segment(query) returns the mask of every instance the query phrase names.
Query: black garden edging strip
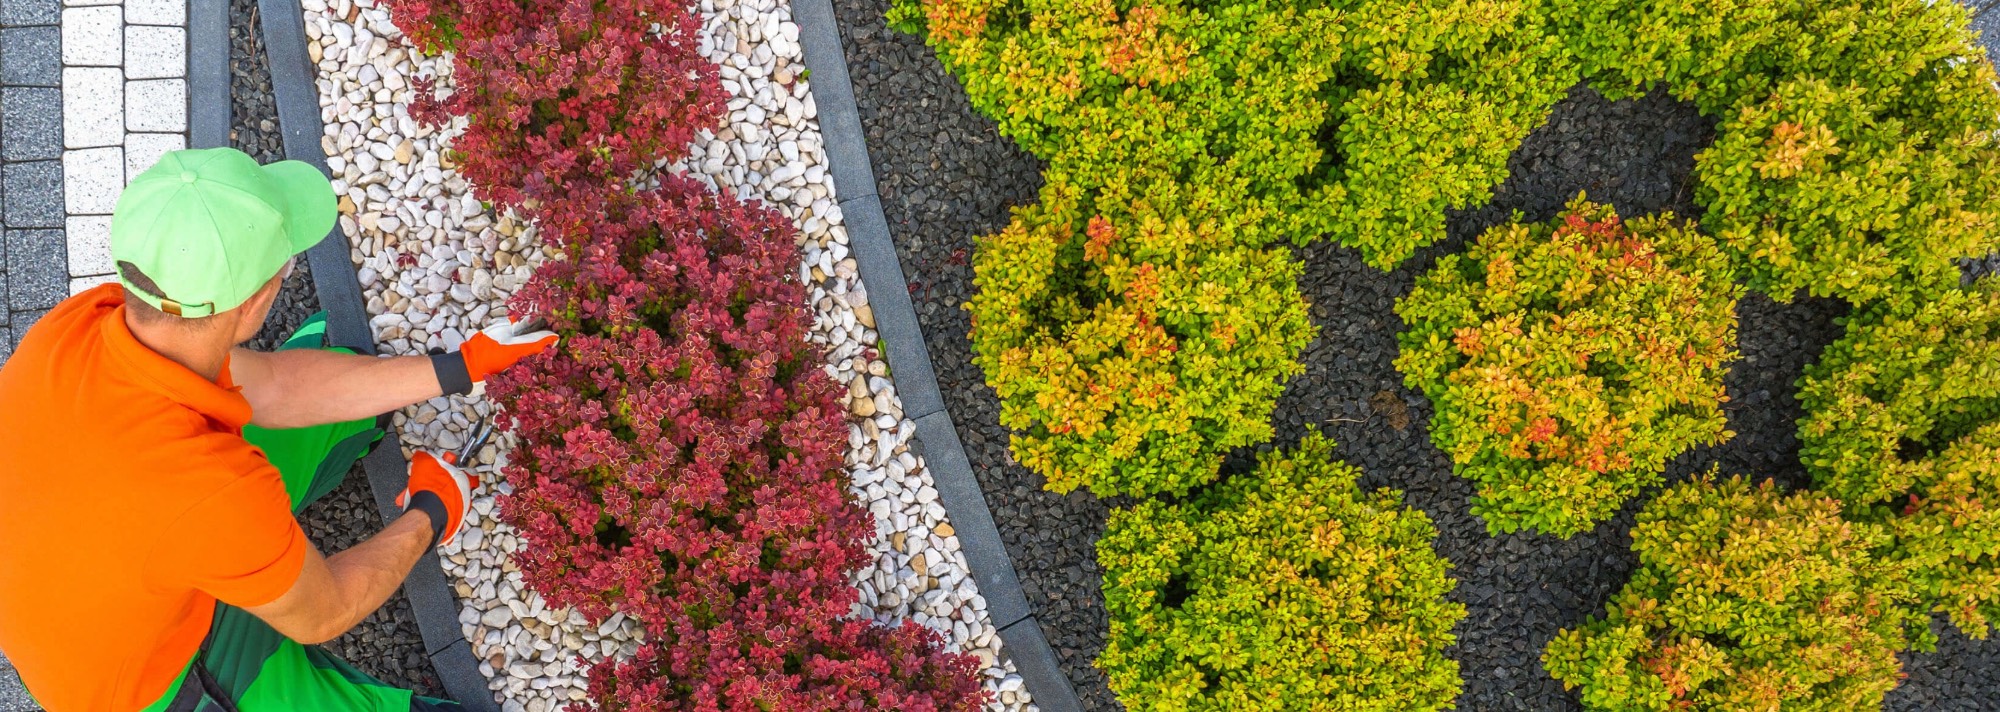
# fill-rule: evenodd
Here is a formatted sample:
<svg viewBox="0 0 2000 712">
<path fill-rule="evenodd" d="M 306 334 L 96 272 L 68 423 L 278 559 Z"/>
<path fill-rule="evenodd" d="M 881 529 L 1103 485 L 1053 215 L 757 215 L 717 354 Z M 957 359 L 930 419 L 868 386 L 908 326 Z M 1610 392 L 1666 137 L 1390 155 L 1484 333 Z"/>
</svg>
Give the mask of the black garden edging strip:
<svg viewBox="0 0 2000 712">
<path fill-rule="evenodd" d="M 800 39 L 820 126 L 846 227 L 906 416 L 917 423 L 916 438 L 993 622 L 1003 640 L 1005 656 L 1013 661 L 1034 703 L 1047 712 L 1078 712 L 1082 705 L 1035 619 L 943 400 L 879 199 L 831 0 L 792 0 L 793 17 L 801 29 Z"/>
<path fill-rule="evenodd" d="M 187 0 L 187 53 L 188 145 L 192 148 L 230 147 L 230 133 L 233 122 L 231 110 L 230 77 L 229 0 Z"/>
<path fill-rule="evenodd" d="M 307 56 L 302 7 L 297 0 L 257 0 L 285 157 L 310 163 L 326 173 L 315 69 Z M 424 554 L 402 587 L 412 607 L 426 651 L 444 691 L 471 712 L 499 712 L 485 677 L 478 672 L 474 656 L 457 620 L 461 606 L 444 575 L 436 551 Z M 331 344 L 371 355 L 376 351 L 347 238 L 337 224 L 329 236 L 307 252 L 316 294 L 328 317 L 328 337 Z M 384 443 L 362 461 L 372 493 L 384 521 L 392 521 L 400 511 L 392 499 L 403 487 L 408 469 L 392 428 Z M 220 22 L 221 144 L 200 143 L 215 134 L 196 123 L 192 134 L 198 145 L 227 145 L 228 118 L 227 71 L 227 8 L 225 0 L 191 0 L 191 12 L 220 14 Z M 190 14 L 190 37 L 201 42 L 212 19 Z M 193 121 L 212 121 L 212 110 L 190 115 Z M 191 67 L 190 78 L 201 81 L 203 71 Z M 207 97 L 199 87 L 191 87 L 191 97 Z"/>
</svg>

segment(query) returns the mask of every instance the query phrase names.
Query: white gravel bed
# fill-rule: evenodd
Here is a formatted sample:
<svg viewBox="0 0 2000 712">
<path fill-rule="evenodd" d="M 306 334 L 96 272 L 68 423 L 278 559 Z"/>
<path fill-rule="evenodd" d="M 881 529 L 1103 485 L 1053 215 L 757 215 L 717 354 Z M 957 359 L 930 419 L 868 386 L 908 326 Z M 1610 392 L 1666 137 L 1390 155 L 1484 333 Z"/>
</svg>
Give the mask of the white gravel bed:
<svg viewBox="0 0 2000 712">
<path fill-rule="evenodd" d="M 886 364 L 875 350 L 877 334 L 837 205 L 789 6 L 784 0 L 704 0 L 702 53 L 720 66 L 730 114 L 728 126 L 702 135 L 681 170 L 774 206 L 802 229 L 802 264 L 815 317 L 812 337 L 829 350 L 827 372 L 849 388 L 848 464 L 856 497 L 875 515 L 879 537 L 870 545 L 877 564 L 855 576 L 861 599 L 855 613 L 887 623 L 913 620 L 943 632 L 950 648 L 979 656 L 998 711 L 1034 709 L 989 619 L 926 467 L 906 446 L 916 427 L 904 415 Z M 440 162 L 446 138 L 408 118 L 412 76 L 449 77 L 450 63 L 416 53 L 372 0 L 304 0 L 309 55 L 318 63 L 325 150 L 341 197 L 341 226 L 350 239 L 377 341 L 385 352 L 408 353 L 455 347 L 470 333 L 504 318 L 504 301 L 545 257 L 528 224 L 484 210 L 451 166 Z M 511 555 L 522 542 L 492 515 L 495 476 L 511 442 L 502 437 L 476 457 L 474 469 L 490 480 L 476 495 L 469 531 L 444 552 L 446 570 L 466 607 L 459 621 L 505 709 L 545 712 L 584 698 L 585 679 L 576 661 L 636 651 L 640 627 L 619 617 L 593 627 L 525 591 Z M 486 401 L 453 397 L 414 406 L 395 416 L 404 450 L 457 448 L 472 422 L 492 408 Z"/>
</svg>

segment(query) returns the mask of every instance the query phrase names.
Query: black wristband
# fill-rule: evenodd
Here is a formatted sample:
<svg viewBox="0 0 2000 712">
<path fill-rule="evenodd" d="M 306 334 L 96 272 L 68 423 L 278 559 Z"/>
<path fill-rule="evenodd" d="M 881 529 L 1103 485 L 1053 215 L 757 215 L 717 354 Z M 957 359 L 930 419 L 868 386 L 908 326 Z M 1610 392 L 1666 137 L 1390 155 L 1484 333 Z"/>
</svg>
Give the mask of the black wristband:
<svg viewBox="0 0 2000 712">
<path fill-rule="evenodd" d="M 404 511 L 422 511 L 429 516 L 433 533 L 431 548 L 436 547 L 443 537 L 449 524 L 449 513 L 442 499 L 434 492 L 427 490 L 420 490 L 411 494 L 409 502 Z"/>
<path fill-rule="evenodd" d="M 462 353 L 458 351 L 431 355 L 430 359 L 436 376 L 444 395 L 463 395 L 471 392 L 473 383 Z"/>
</svg>

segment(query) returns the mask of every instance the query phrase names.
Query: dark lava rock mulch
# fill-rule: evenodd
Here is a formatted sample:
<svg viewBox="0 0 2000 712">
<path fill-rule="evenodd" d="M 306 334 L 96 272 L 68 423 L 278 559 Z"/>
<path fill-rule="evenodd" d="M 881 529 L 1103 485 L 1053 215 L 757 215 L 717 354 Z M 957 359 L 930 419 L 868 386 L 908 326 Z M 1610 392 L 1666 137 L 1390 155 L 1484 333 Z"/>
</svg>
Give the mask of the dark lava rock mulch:
<svg viewBox="0 0 2000 712">
<path fill-rule="evenodd" d="M 442 689 L 429 662 L 409 602 L 399 589 L 383 606 L 342 637 L 326 644 L 326 648 L 377 679 L 431 696 L 442 696 Z M 232 145 L 264 163 L 283 159 L 283 153 L 271 81 L 261 41 L 255 0 L 231 0 L 231 61 Z M 358 543 L 383 527 L 364 473 L 358 464 L 339 487 L 304 512 L 301 522 L 306 534 L 328 556 Z M 263 330 L 248 346 L 261 350 L 272 350 L 319 308 L 307 262 L 301 257 L 292 276 L 286 280 Z M 381 445 L 394 448 L 393 436 Z"/>
<path fill-rule="evenodd" d="M 1337 440 L 1343 459 L 1365 470 L 1364 485 L 1396 487 L 1439 526 L 1438 551 L 1454 563 L 1458 599 L 1470 609 L 1451 654 L 1461 662 L 1465 688 L 1457 707 L 1469 710 L 1576 710 L 1578 701 L 1540 668 L 1541 649 L 1555 633 L 1600 612 L 1635 564 L 1627 536 L 1635 513 L 1653 493 L 1636 499 L 1612 521 L 1567 540 L 1531 534 L 1492 537 L 1467 508 L 1473 485 L 1457 476 L 1428 438 L 1429 402 L 1405 386 L 1393 365 L 1401 323 L 1392 305 L 1437 258 L 1518 211 L 1527 221 L 1549 220 L 1580 190 L 1630 216 L 1666 211 L 1691 220 L 1701 217 L 1693 201 L 1692 156 L 1713 139 L 1713 122 L 1662 93 L 1615 103 L 1579 86 L 1510 159 L 1510 176 L 1485 207 L 1452 214 L 1448 239 L 1389 274 L 1369 268 L 1352 249 L 1321 242 L 1297 250 L 1308 267 L 1301 284 L 1320 334 L 1300 357 L 1308 370 L 1289 384 L 1274 414 L 1278 447 L 1288 447 L 1315 427 Z M 1029 600 L 1087 710 L 1121 709 L 1091 662 L 1103 646 L 1106 624 L 1093 550 L 1109 504 L 1081 492 L 1062 497 L 1041 489 L 1041 478 L 1010 461 L 994 395 L 970 359 L 968 314 L 959 306 L 971 298 L 971 238 L 1005 226 L 1009 207 L 1034 201 L 1039 167 L 971 109 L 961 89 L 920 41 L 885 28 L 886 0 L 836 0 L 835 5 L 880 193 L 945 399 Z M 1669 465 L 1667 480 L 1674 483 L 1716 467 L 1801 487 L 1808 481 L 1796 459 L 1794 382 L 1822 348 L 1839 336 L 1840 302 L 1803 297 L 1786 304 L 1752 293 L 1738 305 L 1740 359 L 1726 378 L 1731 441 L 1687 453 Z M 2000 710 L 2000 643 L 1970 641 L 1947 629 L 1939 653 L 1906 655 L 1908 679 L 1889 699 L 1889 710 Z M 1248 467 L 1252 452 L 1232 454 L 1227 472 Z"/>
</svg>

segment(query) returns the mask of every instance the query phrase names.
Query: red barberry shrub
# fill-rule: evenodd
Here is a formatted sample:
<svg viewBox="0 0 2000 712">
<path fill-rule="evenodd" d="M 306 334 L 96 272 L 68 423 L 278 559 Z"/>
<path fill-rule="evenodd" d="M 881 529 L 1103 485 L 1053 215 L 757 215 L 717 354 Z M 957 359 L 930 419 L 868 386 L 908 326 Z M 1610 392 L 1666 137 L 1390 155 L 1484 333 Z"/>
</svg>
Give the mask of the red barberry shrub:
<svg viewBox="0 0 2000 712">
<path fill-rule="evenodd" d="M 1473 509 L 1495 534 L 1529 527 L 1566 538 L 1609 518 L 1644 487 L 1657 483 L 1667 461 L 1691 447 L 1725 439 L 1723 366 L 1736 357 L 1734 305 L 1742 290 L 1732 283 L 1728 260 L 1714 241 L 1667 215 L 1622 222 L 1610 208 L 1579 200 L 1551 225 L 1502 225 L 1482 235 L 1465 255 L 1445 255 L 1396 307 L 1409 328 L 1401 336 L 1397 367 L 1437 408 L 1430 427 L 1433 441 L 1452 458 L 1455 471 L 1479 483 Z"/>
<path fill-rule="evenodd" d="M 1638 565 L 1624 589 L 1611 598 L 1604 615 L 1559 633 L 1542 655 L 1544 667 L 1567 688 L 1578 690 L 1584 709 L 1626 712 L 1791 710 L 1834 712 L 1880 709 L 1883 697 L 1901 679 L 1897 651 L 1928 622 L 1915 612 L 1901 566 L 1878 555 L 1889 539 L 1878 525 L 1842 520 L 1839 502 L 1813 493 L 1783 494 L 1768 481 L 1755 485 L 1740 477 L 1717 482 L 1710 478 L 1667 489 L 1640 513 L 1631 534 Z"/>
<path fill-rule="evenodd" d="M 804 289 L 795 278 L 794 228 L 775 212 L 712 193 L 691 179 L 666 175 L 660 188 L 608 203 L 586 239 L 564 238 L 565 258 L 545 264 L 512 302 L 517 313 L 542 316 L 565 338 L 561 346 L 493 379 L 489 393 L 511 418 L 520 444 L 504 473 L 515 492 L 500 499 L 501 516 L 529 543 L 517 556 L 526 583 L 556 606 L 572 606 L 592 621 L 620 611 L 645 625 L 647 646 L 627 662 L 604 662 L 591 671 L 593 705 L 605 710 L 972 710 L 984 701 L 970 656 L 943 653 L 936 634 L 913 624 L 890 630 L 848 616 L 858 596 L 848 575 L 868 560 L 862 542 L 872 531 L 869 515 L 846 495 L 843 462 L 846 431 L 836 386 L 819 366 L 820 354 L 808 344 Z"/>
<path fill-rule="evenodd" d="M 716 67 L 698 53 L 699 20 L 688 3 L 633 0 L 386 0 L 398 26 L 427 52 L 453 51 L 453 91 L 440 98 L 431 82 L 419 78 L 413 112 L 418 119 L 443 127 L 455 116 L 467 116 L 470 125 L 453 142 L 452 152 L 480 198 L 507 207 L 622 190 L 635 173 L 651 169 L 659 161 L 683 158 L 699 130 L 718 124 L 725 99 Z"/>
</svg>

